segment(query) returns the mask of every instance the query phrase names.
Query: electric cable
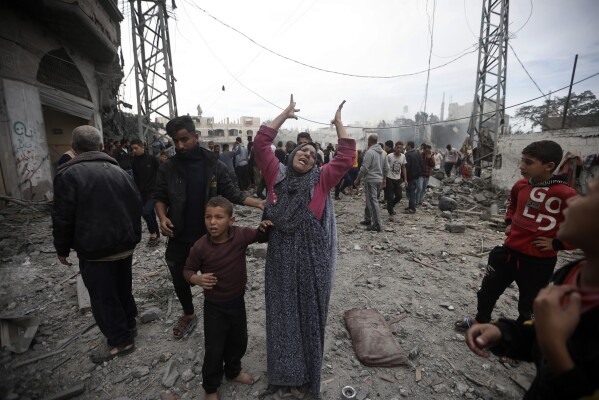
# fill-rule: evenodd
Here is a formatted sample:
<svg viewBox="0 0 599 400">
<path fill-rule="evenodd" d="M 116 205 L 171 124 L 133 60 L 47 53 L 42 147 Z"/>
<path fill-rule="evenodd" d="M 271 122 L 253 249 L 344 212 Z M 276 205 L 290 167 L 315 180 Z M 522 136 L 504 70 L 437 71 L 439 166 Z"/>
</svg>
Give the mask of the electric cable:
<svg viewBox="0 0 599 400">
<path fill-rule="evenodd" d="M 547 99 L 547 95 L 544 93 L 528 71 L 520 59 L 509 41 L 508 40 L 508 45 L 516 58 L 518 62 L 525 72 L 530 79 L 534 84 L 541 94 Z"/>
</svg>

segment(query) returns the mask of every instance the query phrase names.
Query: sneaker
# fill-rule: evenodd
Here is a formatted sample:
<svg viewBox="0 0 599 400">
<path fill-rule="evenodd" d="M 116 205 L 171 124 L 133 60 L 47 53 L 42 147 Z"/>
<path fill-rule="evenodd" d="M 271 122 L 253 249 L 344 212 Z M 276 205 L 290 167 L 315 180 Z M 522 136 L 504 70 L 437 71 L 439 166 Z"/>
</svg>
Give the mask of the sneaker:
<svg viewBox="0 0 599 400">
<path fill-rule="evenodd" d="M 367 227 L 366 230 L 367 231 L 381 232 L 381 228 L 380 227 L 378 228 L 371 225 Z"/>
<path fill-rule="evenodd" d="M 160 238 L 158 235 L 157 237 L 149 239 L 147 245 L 150 247 L 156 247 L 160 242 Z"/>
<path fill-rule="evenodd" d="M 335 196 L 334 199 L 336 200 L 340 200 L 340 196 Z"/>
<path fill-rule="evenodd" d="M 360 224 L 362 225 L 369 226 L 371 223 L 368 221 L 361 221 Z"/>
<path fill-rule="evenodd" d="M 404 214 L 415 214 L 416 211 L 413 209 L 408 208 L 408 210 L 407 208 L 404 212 Z"/>
</svg>

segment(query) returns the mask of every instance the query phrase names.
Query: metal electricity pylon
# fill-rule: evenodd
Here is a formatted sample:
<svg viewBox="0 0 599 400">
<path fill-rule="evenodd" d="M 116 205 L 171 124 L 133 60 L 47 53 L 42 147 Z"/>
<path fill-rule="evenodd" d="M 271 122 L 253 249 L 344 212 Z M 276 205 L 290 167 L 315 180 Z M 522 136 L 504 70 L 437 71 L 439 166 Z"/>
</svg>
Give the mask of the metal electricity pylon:
<svg viewBox="0 0 599 400">
<path fill-rule="evenodd" d="M 150 127 L 151 118 L 159 116 L 169 119 L 177 116 L 177 109 L 175 91 L 175 84 L 168 26 L 168 15 L 165 0 L 129 0 L 131 7 L 132 31 L 135 65 L 135 77 L 138 112 L 138 127 L 140 138 L 151 144 L 153 131 Z"/>
<path fill-rule="evenodd" d="M 505 120 L 506 69 L 507 63 L 509 0 L 484 0 L 483 5 L 480 32 L 476 86 L 472 112 L 468 130 L 473 146 L 477 148 L 476 156 L 478 160 L 492 161 L 494 166 L 497 154 L 497 136 L 503 131 Z"/>
</svg>

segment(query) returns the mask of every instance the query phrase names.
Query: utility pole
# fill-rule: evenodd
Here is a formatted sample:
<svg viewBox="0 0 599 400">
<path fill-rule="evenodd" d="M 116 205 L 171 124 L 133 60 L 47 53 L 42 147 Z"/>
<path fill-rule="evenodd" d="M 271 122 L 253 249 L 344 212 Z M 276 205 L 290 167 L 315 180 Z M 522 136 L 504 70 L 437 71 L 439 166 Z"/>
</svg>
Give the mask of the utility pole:
<svg viewBox="0 0 599 400">
<path fill-rule="evenodd" d="M 567 117 L 567 114 L 572 91 L 572 88 L 574 80 L 576 70 L 578 55 L 577 53 L 575 57 L 574 63 L 569 90 L 564 109 L 562 122 L 561 127 L 561 129 L 564 129 Z"/>
<path fill-rule="evenodd" d="M 153 131 L 150 126 L 151 119 L 159 116 L 169 119 L 177 116 L 177 109 L 175 91 L 175 82 L 168 27 L 168 15 L 165 0 L 129 0 L 131 6 L 132 32 L 135 66 L 135 77 L 138 113 L 138 130 L 140 138 L 149 145 L 153 140 Z"/>
<path fill-rule="evenodd" d="M 477 167 L 477 174 L 480 174 L 480 164 L 482 160 L 489 161 L 490 159 L 495 167 L 497 154 L 497 135 L 503 132 L 505 117 L 505 105 L 508 34 L 509 0 L 484 0 L 482 11 L 474 102 L 468 130 L 473 146 L 477 149 L 475 162 Z"/>
</svg>

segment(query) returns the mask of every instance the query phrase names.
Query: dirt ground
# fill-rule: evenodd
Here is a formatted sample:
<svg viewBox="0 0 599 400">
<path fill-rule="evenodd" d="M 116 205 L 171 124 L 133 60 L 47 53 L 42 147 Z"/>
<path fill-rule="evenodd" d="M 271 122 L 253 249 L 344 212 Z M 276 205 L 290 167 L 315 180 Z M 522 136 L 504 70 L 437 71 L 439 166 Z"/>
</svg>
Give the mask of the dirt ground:
<svg viewBox="0 0 599 400">
<path fill-rule="evenodd" d="M 419 209 L 415 215 L 401 215 L 406 198 L 396 208 L 399 212 L 394 223 L 387 221 L 387 212 L 383 211 L 384 225 L 382 233 L 366 232 L 359 222 L 362 218 L 364 201 L 346 196 L 335 202 L 339 235 L 339 256 L 327 327 L 322 382 L 322 399 L 340 399 L 342 387 L 349 385 L 358 390 L 358 399 L 454 399 L 519 399 L 534 375 L 534 366 L 526 364 L 513 368 L 501 363 L 494 357 L 487 359 L 477 357 L 467 349 L 463 335 L 453 330 L 455 319 L 475 314 L 477 291 L 483 276 L 488 251 L 503 240 L 504 232 L 475 216 L 467 215 L 457 219 L 466 225 L 465 233 L 450 233 L 445 228 L 449 215 L 443 216 L 436 206 L 437 193 L 452 192 L 443 186 L 429 197 L 432 207 Z M 90 311 L 80 311 L 77 302 L 76 269 L 58 264 L 52 244 L 51 222 L 48 214 L 8 208 L 0 213 L 0 313 L 2 317 L 37 316 L 41 322 L 29 350 L 22 354 L 0 353 L 0 397 L 4 399 L 41 399 L 83 384 L 85 389 L 79 399 L 157 399 L 168 389 L 182 399 L 202 398 L 201 373 L 203 350 L 201 291 L 194 287 L 195 303 L 200 319 L 197 330 L 188 338 L 180 341 L 172 339 L 172 326 L 181 312 L 164 259 L 165 242 L 156 248 L 146 247 L 147 232 L 135 251 L 133 271 L 134 294 L 140 313 L 157 306 L 159 318 L 147 323 L 139 323 L 135 353 L 97 366 L 88 360 L 89 351 L 105 343 L 97 327 L 86 330 L 94 321 Z M 250 345 L 243 360 L 244 369 L 260 379 L 252 386 L 224 383 L 219 391 L 221 399 L 257 399 L 267 386 L 264 299 L 264 245 L 251 245 L 248 256 L 248 284 L 246 296 Z M 369 368 L 357 361 L 343 318 L 343 312 L 353 308 L 375 308 L 388 320 L 407 315 L 404 319 L 389 328 L 406 354 L 411 353 L 409 364 L 393 368 Z M 514 285 L 499 299 L 494 316 L 516 317 L 517 289 Z M 255 209 L 236 207 L 237 223 L 243 226 L 257 226 L 262 213 Z M 165 387 L 164 376 L 168 367 L 180 373 L 172 387 Z M 566 251 L 560 258 L 558 266 L 576 256 Z M 483 209 L 475 203 L 460 205 L 460 209 Z M 23 364 L 50 353 L 48 358 Z M 70 259 L 76 266 L 77 260 L 73 254 Z"/>
</svg>

